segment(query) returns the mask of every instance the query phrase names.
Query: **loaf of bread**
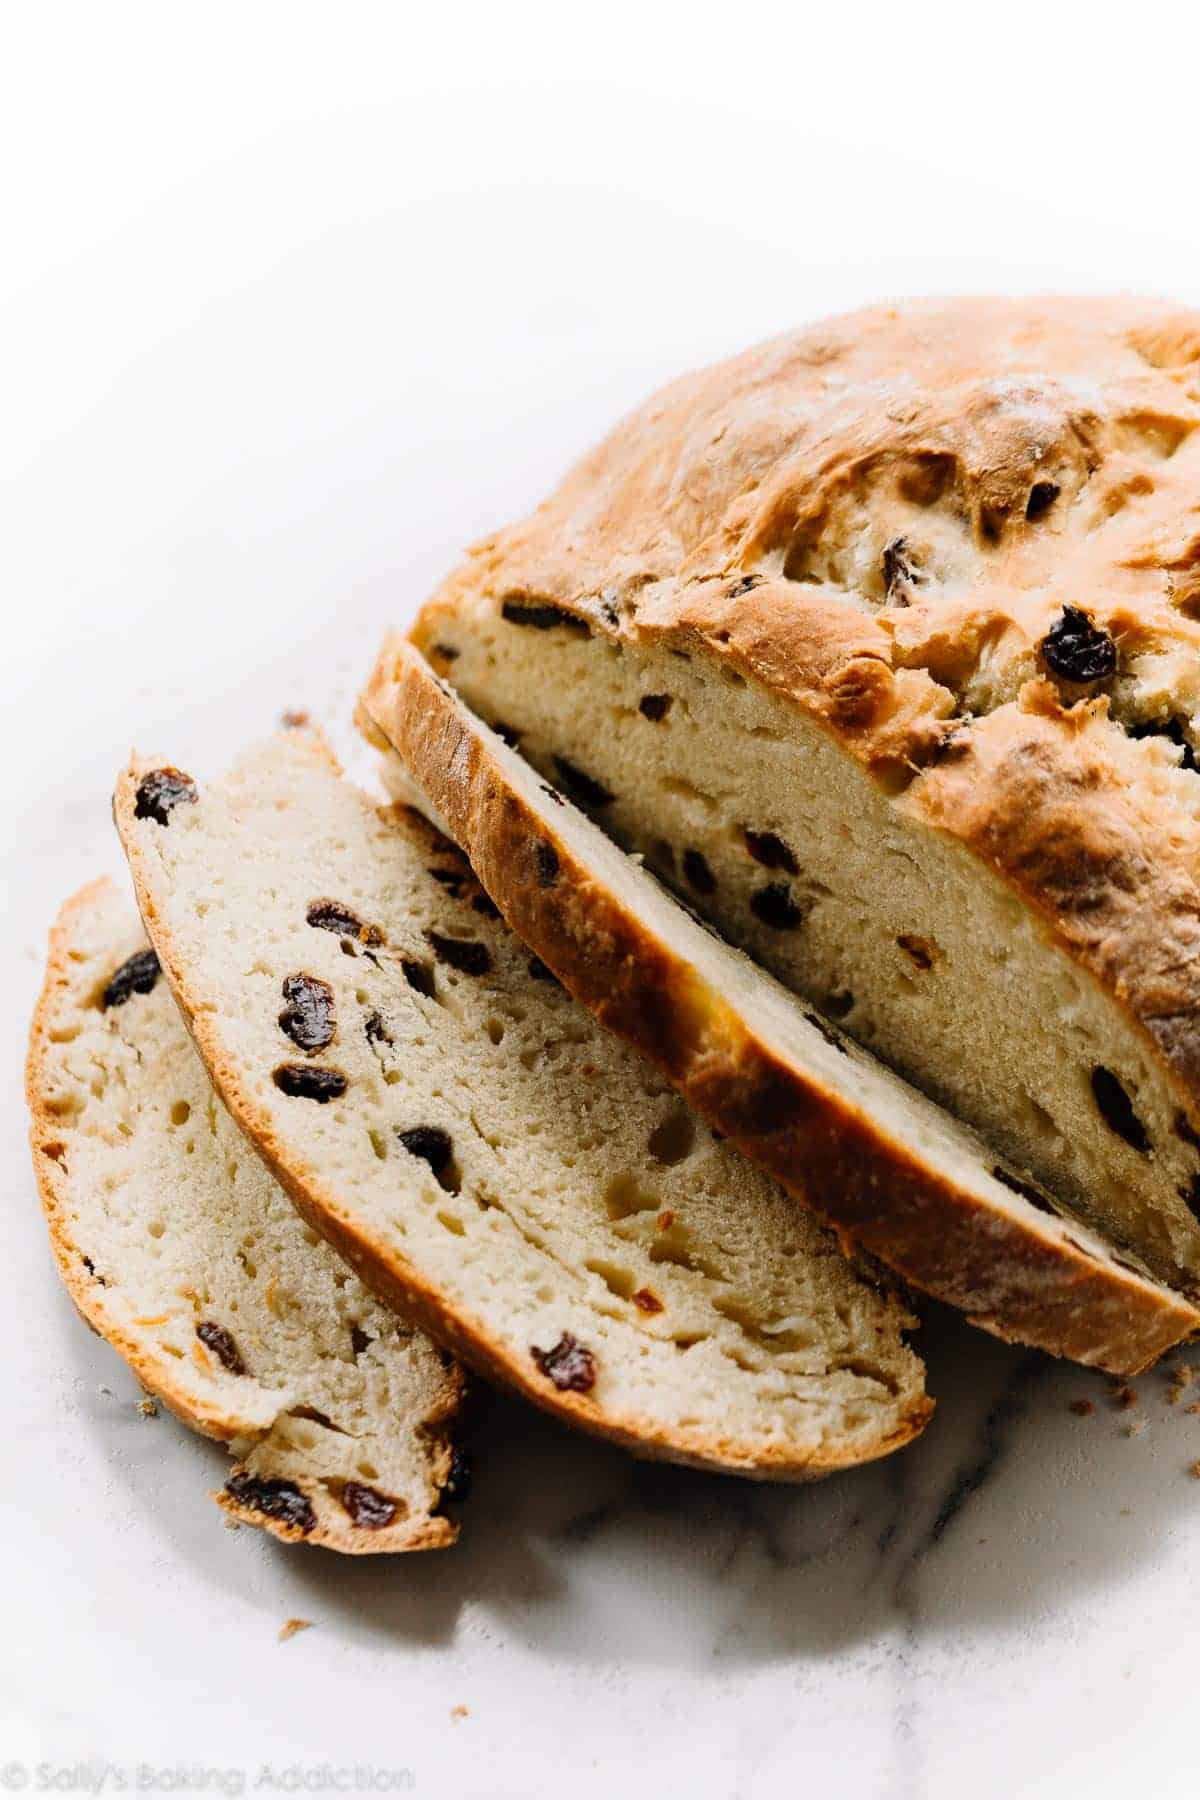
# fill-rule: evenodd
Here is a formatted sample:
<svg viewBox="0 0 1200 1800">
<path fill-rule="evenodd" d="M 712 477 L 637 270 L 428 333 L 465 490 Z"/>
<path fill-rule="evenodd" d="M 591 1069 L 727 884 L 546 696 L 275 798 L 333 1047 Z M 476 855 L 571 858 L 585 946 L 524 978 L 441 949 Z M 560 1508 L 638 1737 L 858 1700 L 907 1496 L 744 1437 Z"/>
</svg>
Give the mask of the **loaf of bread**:
<svg viewBox="0 0 1200 1800">
<path fill-rule="evenodd" d="M 62 1280 L 85 1321 L 119 1351 L 147 1388 L 197 1431 L 226 1442 L 240 1462 L 216 1499 L 230 1515 L 284 1538 L 356 1553 L 426 1549 L 452 1543 L 458 1528 L 443 1507 L 464 1489 L 466 1463 L 451 1441 L 462 1375 L 430 1341 L 381 1305 L 299 1216 L 236 1130 L 208 1083 L 132 904 L 103 880 L 66 903 L 53 930 L 45 984 L 32 1027 L 28 1073 L 34 1164 Z"/>
<path fill-rule="evenodd" d="M 1112 1241 L 1193 1296 L 1200 1284 L 1200 664 L 1200 316 L 1134 300 L 971 300 L 878 308 L 787 337 L 676 383 L 621 425 L 528 520 L 481 543 L 420 614 L 415 641 L 473 707 L 756 959 L 1061 1196 Z"/>
<path fill-rule="evenodd" d="M 568 1420 L 648 1454 L 767 1478 L 803 1479 L 882 1454 L 910 1440 L 930 1415 L 921 1365 L 903 1337 L 912 1317 L 876 1271 L 854 1272 L 833 1238 L 682 1106 L 663 1077 L 594 1021 L 508 931 L 457 850 L 416 815 L 378 806 L 338 775 L 314 743 L 292 733 L 248 755 L 222 780 L 200 784 L 170 765 L 137 759 L 119 779 L 115 809 L 147 929 L 218 1092 L 302 1212 L 371 1283 L 466 1360 Z"/>
<path fill-rule="evenodd" d="M 1051 1212 L 1046 1196 L 960 1125 L 675 903 L 661 885 L 465 707 L 412 646 L 397 639 L 382 655 L 363 701 L 376 733 L 399 755 L 402 777 L 464 846 L 481 881 L 515 930 L 603 1021 L 651 1055 L 709 1121 L 844 1233 L 899 1269 L 911 1282 L 962 1308 L 989 1330 L 1119 1372 L 1135 1371 L 1200 1324 L 1190 1302 L 1136 1270 L 1088 1230 Z"/>
</svg>

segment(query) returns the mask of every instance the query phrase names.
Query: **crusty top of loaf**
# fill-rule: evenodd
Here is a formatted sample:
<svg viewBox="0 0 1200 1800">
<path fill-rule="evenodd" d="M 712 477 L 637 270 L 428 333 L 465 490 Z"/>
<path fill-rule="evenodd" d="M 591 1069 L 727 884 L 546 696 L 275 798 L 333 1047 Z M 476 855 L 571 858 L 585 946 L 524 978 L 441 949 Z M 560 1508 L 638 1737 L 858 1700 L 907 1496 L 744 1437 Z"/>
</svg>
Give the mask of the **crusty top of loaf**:
<svg viewBox="0 0 1200 1800">
<path fill-rule="evenodd" d="M 480 608 L 554 605 L 604 634 L 704 645 L 820 720 L 918 816 L 961 839 L 1023 891 L 1083 962 L 1123 999 L 1200 1100 L 1200 783 L 1190 766 L 1200 718 L 1200 315 L 1146 299 L 959 299 L 875 308 L 794 333 L 676 382 L 621 424 L 529 519 L 482 542 L 427 606 L 415 635 L 435 657 L 439 618 Z M 1114 669 L 1080 681 L 1045 641 L 1069 607 L 1112 642 Z"/>
</svg>

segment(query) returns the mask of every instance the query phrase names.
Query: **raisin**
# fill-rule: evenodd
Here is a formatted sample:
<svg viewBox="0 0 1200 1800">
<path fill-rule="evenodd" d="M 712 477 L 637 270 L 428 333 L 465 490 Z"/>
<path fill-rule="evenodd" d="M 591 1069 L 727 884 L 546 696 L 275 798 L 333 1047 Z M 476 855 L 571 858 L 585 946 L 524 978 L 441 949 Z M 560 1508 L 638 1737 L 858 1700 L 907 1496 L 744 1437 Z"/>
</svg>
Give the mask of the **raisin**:
<svg viewBox="0 0 1200 1800">
<path fill-rule="evenodd" d="M 634 1293 L 632 1297 L 635 1305 L 643 1312 L 650 1315 L 661 1313 L 664 1309 L 662 1303 L 652 1291 L 646 1288 L 641 1288 Z"/>
<path fill-rule="evenodd" d="M 226 1328 L 214 1322 L 206 1321 L 196 1326 L 196 1337 L 215 1354 L 226 1370 L 235 1375 L 242 1376 L 248 1372 L 235 1340 Z"/>
<path fill-rule="evenodd" d="M 665 694 L 648 694 L 643 696 L 639 702 L 639 711 L 648 721 L 657 722 L 664 718 L 672 705 L 672 696 Z"/>
<path fill-rule="evenodd" d="M 521 733 L 518 729 L 498 720 L 493 722 L 491 728 L 509 748 L 515 748 L 520 741 Z"/>
<path fill-rule="evenodd" d="M 532 979 L 557 983 L 557 978 L 544 962 L 539 958 L 535 956 L 530 961 L 528 965 L 528 973 Z"/>
<path fill-rule="evenodd" d="M 304 1052 L 316 1052 L 328 1046 L 335 1033 L 335 1012 L 333 992 L 327 983 L 316 977 L 301 973 L 286 977 L 282 984 L 282 992 L 286 1005 L 278 1016 L 278 1023 L 282 1031 Z"/>
<path fill-rule="evenodd" d="M 310 1500 L 294 1483 L 281 1479 L 255 1477 L 244 1470 L 229 1476 L 224 1489 L 238 1504 L 307 1533 L 312 1531 L 317 1522 Z"/>
<path fill-rule="evenodd" d="M 364 1021 L 364 1033 L 370 1044 L 384 1043 L 392 1045 L 394 1041 L 379 1010 L 373 1010 Z"/>
<path fill-rule="evenodd" d="M 170 812 L 179 805 L 197 803 L 198 791 L 192 778 L 174 767 L 165 767 L 150 772 L 144 776 L 137 787 L 135 799 L 135 818 L 152 819 L 163 826 L 167 825 Z"/>
<path fill-rule="evenodd" d="M 784 930 L 796 929 L 803 921 L 804 915 L 802 908 L 796 903 L 785 883 L 775 883 L 752 893 L 749 903 L 751 910 L 760 921 L 773 929 Z"/>
<path fill-rule="evenodd" d="M 342 1495 L 342 1504 L 356 1526 L 370 1530 L 384 1529 L 393 1523 L 398 1513 L 398 1501 L 365 1484 L 351 1481 L 346 1483 Z"/>
<path fill-rule="evenodd" d="M 1181 723 L 1176 717 L 1165 721 L 1151 721 L 1129 728 L 1128 735 L 1136 741 L 1159 735 L 1183 749 L 1183 754 L 1179 767 L 1194 772 L 1200 772 L 1194 748 L 1185 734 Z"/>
<path fill-rule="evenodd" d="M 763 579 L 761 575 L 752 574 L 735 579 L 726 590 L 726 597 L 733 599 L 741 597 L 761 584 Z"/>
<path fill-rule="evenodd" d="M 1089 683 L 1107 679 L 1114 674 L 1117 664 L 1116 645 L 1107 632 L 1093 624 L 1086 614 L 1069 604 L 1041 642 L 1042 655 L 1050 671 L 1066 681 Z"/>
<path fill-rule="evenodd" d="M 562 785 L 576 803 L 586 808 L 600 809 L 612 803 L 614 795 L 604 784 L 563 756 L 555 754 L 554 761 Z"/>
<path fill-rule="evenodd" d="M 273 1072 L 274 1085 L 286 1096 L 312 1099 L 322 1105 L 340 1097 L 348 1087 L 348 1078 L 340 1070 L 311 1065 L 281 1064 Z"/>
<path fill-rule="evenodd" d="M 1150 1147 L 1147 1132 L 1135 1112 L 1128 1093 L 1118 1078 L 1108 1068 L 1098 1065 L 1091 1072 L 1091 1085 L 1096 1104 L 1105 1122 L 1112 1131 L 1140 1153 L 1146 1153 Z"/>
<path fill-rule="evenodd" d="M 442 1502 L 459 1504 L 466 1500 L 470 1491 L 473 1474 L 472 1460 L 468 1452 L 455 1445 L 452 1451 L 449 1471 L 441 1491 Z"/>
<path fill-rule="evenodd" d="M 1044 1193 L 1031 1183 L 1019 1178 L 1000 1165 L 996 1165 L 991 1172 L 994 1178 L 1009 1189 L 1027 1200 L 1042 1212 L 1053 1215 L 1053 1209 Z"/>
<path fill-rule="evenodd" d="M 122 1005 L 134 994 L 147 994 L 152 991 L 158 979 L 161 965 L 155 952 L 150 948 L 132 955 L 117 969 L 103 990 L 101 1004 L 103 1009 Z"/>
<path fill-rule="evenodd" d="M 360 1327 L 357 1323 L 352 1323 L 350 1333 L 352 1353 L 356 1359 L 367 1350 L 375 1340 L 372 1336 Z"/>
<path fill-rule="evenodd" d="M 310 926 L 335 933 L 340 936 L 358 941 L 369 946 L 379 946 L 385 942 L 384 935 L 376 925 L 365 923 L 352 911 L 340 902 L 330 899 L 320 899 L 311 903 L 306 913 L 306 921 Z"/>
<path fill-rule="evenodd" d="M 717 890 L 716 879 L 702 853 L 695 849 L 687 849 L 682 855 L 682 867 L 685 878 L 694 891 L 703 895 L 711 895 Z"/>
<path fill-rule="evenodd" d="M 564 1331 L 559 1340 L 551 1349 L 543 1351 L 531 1346 L 531 1356 L 541 1371 L 559 1391 L 588 1392 L 595 1386 L 596 1366 L 594 1355 L 571 1334 Z"/>
<path fill-rule="evenodd" d="M 806 1011 L 804 1016 L 824 1040 L 829 1045 L 844 1055 L 849 1055 L 849 1051 L 844 1040 L 820 1014 L 814 1011 Z"/>
<path fill-rule="evenodd" d="M 920 568 L 912 556 L 907 540 L 902 536 L 897 536 L 888 542 L 882 553 L 881 568 L 885 594 L 889 600 L 895 600 L 904 605 L 909 604 L 911 588 L 919 584 L 922 578 Z"/>
<path fill-rule="evenodd" d="M 480 891 L 473 895 L 471 902 L 472 909 L 482 916 L 491 919 L 500 918 L 500 913 L 498 908 L 486 893 Z"/>
<path fill-rule="evenodd" d="M 535 854 L 539 886 L 546 888 L 552 887 L 557 881 L 560 868 L 559 857 L 554 847 L 548 841 L 540 840 L 537 845 Z"/>
<path fill-rule="evenodd" d="M 428 998 L 436 998 L 436 989 L 434 972 L 420 961 L 404 958 L 401 962 L 402 971 L 410 988 Z"/>
<path fill-rule="evenodd" d="M 744 839 L 748 853 L 762 865 L 770 869 L 782 869 L 792 874 L 798 873 L 797 863 L 793 853 L 786 843 L 775 834 L 770 832 L 757 833 L 745 828 Z"/>
<path fill-rule="evenodd" d="M 398 1131 L 397 1135 L 400 1142 L 411 1155 L 427 1163 L 439 1182 L 448 1169 L 453 1155 L 453 1143 L 448 1133 L 440 1127 L 421 1125 Z"/>
<path fill-rule="evenodd" d="M 458 659 L 460 652 L 458 648 L 446 643 L 438 643 L 432 646 L 432 653 L 445 662 L 452 662 Z"/>
<path fill-rule="evenodd" d="M 438 958 L 460 972 L 472 975 L 483 975 L 491 969 L 491 958 L 486 946 L 479 942 L 448 937 L 429 930 L 425 935 Z"/>
<path fill-rule="evenodd" d="M 559 627 L 565 627 L 583 635 L 590 635 L 589 628 L 585 621 L 576 617 L 559 606 L 549 603 L 523 603 L 513 600 L 504 600 L 501 608 L 502 616 L 507 622 L 544 631 Z"/>
<path fill-rule="evenodd" d="M 1025 513 L 1026 519 L 1031 522 L 1036 522 L 1046 515 L 1061 493 L 1060 485 L 1047 479 L 1034 484 L 1030 490 Z"/>
</svg>

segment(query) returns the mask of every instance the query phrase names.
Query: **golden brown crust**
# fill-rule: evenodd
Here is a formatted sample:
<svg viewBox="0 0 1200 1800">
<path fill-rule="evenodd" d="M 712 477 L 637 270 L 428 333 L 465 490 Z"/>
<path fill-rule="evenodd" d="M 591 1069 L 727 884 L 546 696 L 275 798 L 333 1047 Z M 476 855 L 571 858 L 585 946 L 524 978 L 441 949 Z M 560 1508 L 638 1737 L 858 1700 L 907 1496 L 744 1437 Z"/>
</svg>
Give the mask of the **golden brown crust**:
<svg viewBox="0 0 1200 1800">
<path fill-rule="evenodd" d="M 467 854 L 480 880 L 509 923 L 585 1006 L 652 1058 L 708 1121 L 842 1233 L 923 1289 L 963 1309 L 988 1331 L 1119 1373 L 1135 1373 L 1200 1326 L 1200 1315 L 1185 1299 L 1112 1262 L 1100 1262 L 1055 1223 L 1002 1211 L 920 1158 L 883 1123 L 868 1118 L 834 1088 L 777 1056 L 742 1015 L 672 946 L 646 928 L 554 829 L 552 805 L 541 818 L 505 774 L 494 736 L 470 716 L 408 646 L 396 643 L 381 657 L 365 697 L 369 712 Z M 561 873 L 551 890 L 540 879 L 539 850 L 550 842 Z"/>
<path fill-rule="evenodd" d="M 675 383 L 620 425 L 529 519 L 482 542 L 426 606 L 413 635 L 434 661 L 445 626 L 478 610 L 551 603 L 602 635 L 704 648 L 815 717 L 916 814 L 966 843 L 1021 892 L 1157 1046 L 1183 1109 L 1200 1119 L 1200 801 L 1169 765 L 1176 752 L 1126 735 L 1157 727 L 1200 745 L 1200 316 L 1145 299 L 963 299 L 875 308 L 790 335 Z M 1082 609 L 1117 645 L 1117 673 L 1096 684 L 1049 678 L 1040 646 L 1066 605 Z M 1074 719 L 1100 693 L 1110 707 Z"/>
<path fill-rule="evenodd" d="M 554 1389 L 535 1379 L 531 1365 L 447 1306 L 444 1297 L 404 1255 L 395 1239 L 372 1233 L 368 1221 L 349 1215 L 314 1166 L 306 1166 L 293 1145 L 281 1141 L 269 1116 L 225 1051 L 201 996 L 192 992 L 170 928 L 156 906 L 134 820 L 136 789 L 142 774 L 159 765 L 152 759 L 134 759 L 118 778 L 113 811 L 127 853 L 140 914 L 211 1082 L 227 1109 L 307 1223 L 331 1244 L 366 1285 L 458 1358 L 553 1415 L 642 1456 L 769 1481 L 803 1483 L 889 1454 L 917 1437 L 933 1414 L 933 1403 L 925 1394 L 914 1400 L 900 1426 L 867 1450 L 826 1445 L 802 1457 L 788 1446 L 732 1435 L 714 1437 L 707 1428 L 681 1429 L 666 1437 L 657 1421 L 632 1417 L 617 1420 L 586 1393 Z M 421 818 L 424 831 L 435 829 Z"/>
<path fill-rule="evenodd" d="M 206 1404 L 180 1386 L 175 1359 L 157 1354 L 147 1338 L 133 1336 L 107 1306 L 104 1288 L 87 1273 L 83 1248 L 74 1240 L 69 1223 L 64 1128 L 46 1102 L 55 1020 L 73 985 L 70 952 L 81 922 L 112 897 L 114 884 L 106 876 L 90 883 L 64 904 L 50 932 L 46 974 L 31 1025 L 26 1066 L 26 1097 L 31 1118 L 30 1139 L 33 1166 L 59 1276 L 85 1324 L 114 1348 L 150 1392 L 190 1429 L 223 1443 L 262 1435 L 259 1420 L 234 1416 L 227 1402 Z M 211 1496 L 230 1515 L 288 1542 L 302 1542 L 351 1554 L 378 1551 L 383 1539 L 370 1540 L 348 1527 L 344 1532 L 323 1519 L 308 1533 L 239 1504 L 225 1489 Z M 458 1538 L 458 1526 L 451 1518 L 436 1516 L 387 1533 L 387 1549 L 419 1550 L 446 1547 Z M 448 1392 L 445 1418 L 457 1411 L 462 1378 Z"/>
</svg>

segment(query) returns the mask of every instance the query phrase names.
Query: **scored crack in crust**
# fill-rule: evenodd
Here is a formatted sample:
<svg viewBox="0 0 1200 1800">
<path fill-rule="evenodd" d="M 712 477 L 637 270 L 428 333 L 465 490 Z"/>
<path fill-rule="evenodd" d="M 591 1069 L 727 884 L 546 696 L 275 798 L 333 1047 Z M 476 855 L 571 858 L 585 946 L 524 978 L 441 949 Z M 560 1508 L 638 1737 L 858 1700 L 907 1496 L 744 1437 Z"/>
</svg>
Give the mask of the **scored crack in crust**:
<svg viewBox="0 0 1200 1800">
<path fill-rule="evenodd" d="M 364 1276 L 458 1354 L 552 1412 L 645 1454 L 769 1479 L 804 1480 L 893 1451 L 920 1431 L 931 1413 L 920 1362 L 904 1339 L 913 1321 L 890 1279 L 864 1257 L 852 1268 L 832 1237 L 684 1108 L 663 1078 L 580 1009 L 508 929 L 456 849 L 415 813 L 380 807 L 336 774 L 317 747 L 295 735 L 257 749 L 161 822 L 138 815 L 138 796 L 160 765 L 139 758 L 119 779 L 115 810 L 147 929 L 217 1089 L 300 1210 Z"/>
<path fill-rule="evenodd" d="M 878 307 L 787 336 L 675 383 L 620 425 L 530 518 L 481 542 L 422 610 L 413 638 L 469 703 L 774 974 L 843 1020 L 847 1030 L 1064 1196 L 1093 1225 L 1185 1291 L 1200 1292 L 1200 485 L 1200 315 L 1140 299 L 969 300 Z M 764 839 L 789 859 L 763 864 Z"/>
<path fill-rule="evenodd" d="M 1127 1264 L 1083 1227 L 1052 1215 L 1046 1195 L 988 1152 L 979 1140 L 863 1052 L 681 908 L 653 879 L 467 709 L 410 645 L 395 639 L 381 656 L 362 704 L 379 740 L 391 744 L 410 783 L 464 848 L 484 886 L 511 925 L 575 994 L 611 1027 L 649 1053 L 709 1121 L 848 1236 L 996 1334 L 1120 1372 L 1143 1366 L 1200 1325 L 1196 1308 Z M 777 862 L 781 853 L 762 845 L 760 853 Z"/>
<path fill-rule="evenodd" d="M 462 1375 L 430 1341 L 389 1312 L 303 1223 L 231 1122 L 210 1087 L 131 902 L 103 879 L 66 902 L 53 929 L 45 985 L 32 1024 L 28 1074 L 33 1159 L 59 1273 L 84 1321 L 122 1355 L 143 1383 L 190 1427 L 227 1444 L 239 1464 L 214 1498 L 230 1516 L 284 1539 L 359 1554 L 433 1549 L 453 1543 L 459 1526 L 443 1509 L 465 1491 L 466 1454 L 451 1441 L 462 1392 Z"/>
</svg>

